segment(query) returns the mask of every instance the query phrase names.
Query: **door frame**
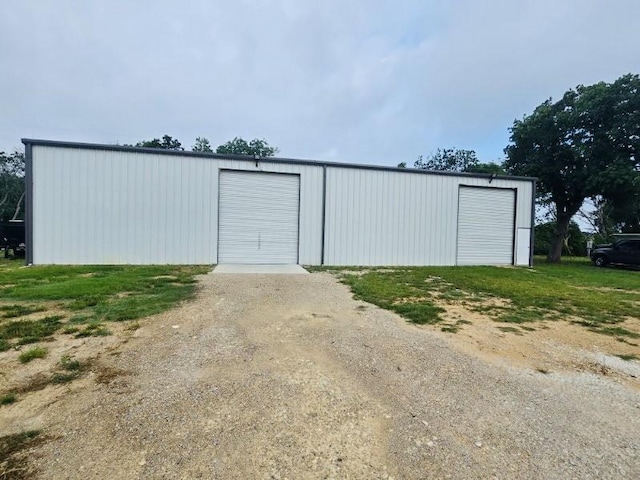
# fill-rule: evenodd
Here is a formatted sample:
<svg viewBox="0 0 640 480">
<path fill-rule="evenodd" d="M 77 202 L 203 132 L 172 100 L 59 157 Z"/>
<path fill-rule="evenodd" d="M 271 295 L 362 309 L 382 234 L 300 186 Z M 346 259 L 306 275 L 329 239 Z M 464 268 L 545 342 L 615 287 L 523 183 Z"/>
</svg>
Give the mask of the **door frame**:
<svg viewBox="0 0 640 480">
<path fill-rule="evenodd" d="M 477 185 L 470 185 L 460 183 L 458 187 L 457 210 L 456 215 L 456 237 L 455 260 L 455 266 L 461 266 L 458 264 L 459 228 L 460 206 L 460 193 L 463 187 L 468 188 L 488 190 L 509 190 L 514 192 L 514 198 L 512 230 L 511 259 L 511 266 L 515 265 L 517 225 L 518 189 L 515 187 L 497 187 Z M 532 250 L 533 245 L 529 246 Z"/>
</svg>

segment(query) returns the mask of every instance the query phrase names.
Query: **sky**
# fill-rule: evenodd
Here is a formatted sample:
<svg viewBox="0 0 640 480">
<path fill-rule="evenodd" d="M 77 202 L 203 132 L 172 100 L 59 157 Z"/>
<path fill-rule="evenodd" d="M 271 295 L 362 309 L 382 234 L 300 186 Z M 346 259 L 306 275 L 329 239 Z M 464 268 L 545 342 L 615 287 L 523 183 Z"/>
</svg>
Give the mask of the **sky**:
<svg viewBox="0 0 640 480">
<path fill-rule="evenodd" d="M 284 157 L 396 166 L 443 148 L 475 149 L 481 161 L 502 161 L 511 125 L 549 97 L 558 98 L 570 87 L 614 80 L 626 73 L 640 73 L 640 3 L 636 0 L 316 0 L 238 0 L 218 1 L 116 0 L 102 1 L 0 0 L 0 151 L 21 148 L 21 137 L 102 143 L 130 143 L 170 134 L 190 150 L 196 137 L 207 137 L 214 147 L 236 137 L 266 139 Z"/>
</svg>

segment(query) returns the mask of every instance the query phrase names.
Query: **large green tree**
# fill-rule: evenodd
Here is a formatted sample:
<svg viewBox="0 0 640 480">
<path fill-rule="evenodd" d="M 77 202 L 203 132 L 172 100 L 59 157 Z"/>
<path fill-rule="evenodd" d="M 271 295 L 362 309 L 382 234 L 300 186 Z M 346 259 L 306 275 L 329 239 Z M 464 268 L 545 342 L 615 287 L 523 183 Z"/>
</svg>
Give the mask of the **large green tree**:
<svg viewBox="0 0 640 480">
<path fill-rule="evenodd" d="M 269 145 L 267 141 L 263 139 L 254 139 L 248 142 L 240 137 L 235 137 L 234 139 L 224 144 L 217 147 L 216 153 L 221 154 L 228 154 L 247 155 L 263 157 L 267 157 L 274 156 L 278 151 L 278 149 Z"/>
<path fill-rule="evenodd" d="M 5 154 L 5 152 L 0 152 L 0 220 L 5 221 L 23 218 L 24 210 L 24 196 L 25 192 L 24 179 L 24 172 L 25 166 L 23 153 L 16 151 L 11 154 Z"/>
<path fill-rule="evenodd" d="M 481 163 L 478 158 L 475 150 L 469 150 L 453 148 L 448 148 L 442 149 L 438 148 L 434 153 L 425 158 L 421 154 L 414 164 L 414 168 L 427 170 L 480 173 L 505 174 L 504 169 L 499 165 L 495 163 Z M 402 166 L 407 167 L 404 161 Z"/>
<path fill-rule="evenodd" d="M 628 74 L 611 83 L 602 82 L 588 86 L 581 85 L 566 92 L 562 98 L 554 103 L 551 98 L 535 109 L 532 114 L 514 122 L 511 128 L 511 142 L 504 151 L 508 155 L 504 165 L 510 173 L 537 177 L 540 199 L 550 203 L 554 209 L 556 224 L 547 258 L 548 262 L 559 263 L 571 219 L 578 211 L 586 198 L 601 196 L 614 205 L 622 205 L 640 190 L 640 76 Z"/>
</svg>

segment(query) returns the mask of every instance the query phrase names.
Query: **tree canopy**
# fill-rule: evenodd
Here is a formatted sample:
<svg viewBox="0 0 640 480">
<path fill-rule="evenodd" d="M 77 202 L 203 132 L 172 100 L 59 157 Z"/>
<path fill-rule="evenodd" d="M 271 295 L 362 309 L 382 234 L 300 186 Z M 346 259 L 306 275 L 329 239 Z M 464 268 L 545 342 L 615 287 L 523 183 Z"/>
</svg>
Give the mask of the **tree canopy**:
<svg viewBox="0 0 640 480">
<path fill-rule="evenodd" d="M 253 156 L 257 155 L 261 157 L 267 157 L 274 156 L 278 151 L 278 149 L 269 145 L 265 139 L 254 139 L 248 142 L 240 137 L 235 137 L 234 139 L 224 144 L 217 147 L 216 153 L 221 154 L 226 154 L 249 155 Z"/>
<path fill-rule="evenodd" d="M 5 221 L 19 218 L 23 218 L 24 208 L 24 194 L 25 190 L 24 181 L 24 170 L 25 166 L 23 153 L 15 151 L 13 154 L 5 154 L 5 152 L 0 152 L 0 220 Z"/>
<path fill-rule="evenodd" d="M 589 86 L 581 85 L 566 92 L 562 98 L 555 102 L 549 99 L 536 108 L 532 114 L 514 122 L 511 128 L 510 144 L 505 150 L 507 157 L 505 167 L 510 173 L 538 177 L 538 188 L 542 199 L 551 202 L 555 211 L 556 227 L 547 258 L 548 262 L 559 262 L 571 218 L 577 213 L 586 198 L 601 196 L 617 206 L 626 205 L 640 190 L 640 76 L 628 74 L 611 83 L 602 82 Z"/>
<path fill-rule="evenodd" d="M 446 148 L 442 149 L 438 148 L 436 151 L 425 159 L 421 154 L 414 164 L 414 168 L 427 170 L 481 173 L 506 174 L 504 170 L 500 165 L 494 163 L 481 163 L 478 158 L 475 150 L 469 150 L 453 148 Z M 406 167 L 406 163 L 402 162 L 402 166 Z"/>
<path fill-rule="evenodd" d="M 211 145 L 208 139 L 203 137 L 197 137 L 193 146 L 192 147 L 192 151 L 196 152 L 213 153 L 213 148 L 212 150 Z"/>
<path fill-rule="evenodd" d="M 168 135 L 164 135 L 161 139 L 155 138 L 151 140 L 144 140 L 136 143 L 135 147 L 153 148 L 173 150 L 179 151 L 183 151 L 184 149 L 179 141 L 175 139 Z"/>
</svg>

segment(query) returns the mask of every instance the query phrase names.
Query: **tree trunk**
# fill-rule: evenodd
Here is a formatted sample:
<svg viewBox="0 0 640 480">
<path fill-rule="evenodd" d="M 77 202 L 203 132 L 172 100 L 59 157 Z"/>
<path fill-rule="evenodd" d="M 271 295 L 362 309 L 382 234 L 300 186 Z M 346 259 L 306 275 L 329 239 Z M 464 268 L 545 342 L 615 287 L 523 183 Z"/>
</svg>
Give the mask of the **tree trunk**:
<svg viewBox="0 0 640 480">
<path fill-rule="evenodd" d="M 19 213 L 21 208 L 22 202 L 25 196 L 25 192 L 23 192 L 22 195 L 21 195 L 16 207 L 15 212 L 11 220 L 11 221 L 15 221 Z"/>
<path fill-rule="evenodd" d="M 547 263 L 560 263 L 563 248 L 568 232 L 569 225 L 572 215 L 562 214 L 557 216 L 556 224 L 552 241 L 547 257 Z"/>
</svg>

